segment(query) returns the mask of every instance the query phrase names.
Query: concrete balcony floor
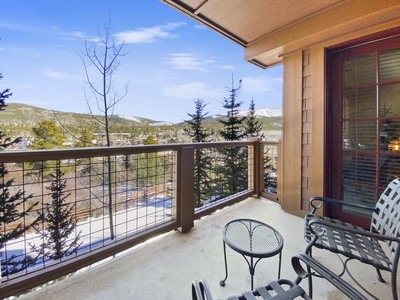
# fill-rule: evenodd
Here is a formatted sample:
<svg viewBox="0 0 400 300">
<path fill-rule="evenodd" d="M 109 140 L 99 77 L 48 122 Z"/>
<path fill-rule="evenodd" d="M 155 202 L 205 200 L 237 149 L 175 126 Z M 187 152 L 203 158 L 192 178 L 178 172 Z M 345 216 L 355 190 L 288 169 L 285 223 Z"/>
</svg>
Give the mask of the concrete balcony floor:
<svg viewBox="0 0 400 300">
<path fill-rule="evenodd" d="M 35 299 L 55 299 L 59 300 L 82 299 L 90 300 L 107 299 L 172 299 L 176 300 L 191 299 L 191 281 L 197 279 L 206 279 L 210 287 L 214 299 L 223 299 L 250 289 L 250 277 L 247 264 L 242 256 L 227 248 L 229 276 L 224 287 L 219 286 L 219 282 L 224 276 L 223 245 L 221 235 L 223 226 L 231 220 L 239 218 L 250 218 L 262 221 L 272 226 L 281 233 L 285 241 L 282 256 L 282 278 L 294 280 L 296 276 L 291 265 L 291 256 L 305 251 L 306 244 L 303 238 L 303 219 L 282 211 L 278 203 L 263 199 L 250 198 L 240 203 L 217 212 L 196 222 L 194 228 L 188 233 L 172 232 L 138 246 L 115 257 L 81 271 L 67 278 L 57 281 L 37 290 L 24 295 L 20 299 L 26 300 Z M 350 264 L 350 268 L 362 284 L 377 293 L 379 299 L 391 299 L 390 284 L 377 282 L 374 268 L 354 262 Z M 254 281 L 254 286 L 260 286 L 277 279 L 278 256 L 262 259 L 257 266 Z M 314 299 L 345 299 L 343 294 L 323 279 L 314 279 Z M 313 256 L 336 270 L 341 267 L 337 257 L 324 251 L 316 250 Z M 384 272 L 384 278 L 390 282 L 388 273 Z M 306 280 L 300 284 L 307 290 Z M 347 276 L 345 280 L 352 281 Z"/>
</svg>

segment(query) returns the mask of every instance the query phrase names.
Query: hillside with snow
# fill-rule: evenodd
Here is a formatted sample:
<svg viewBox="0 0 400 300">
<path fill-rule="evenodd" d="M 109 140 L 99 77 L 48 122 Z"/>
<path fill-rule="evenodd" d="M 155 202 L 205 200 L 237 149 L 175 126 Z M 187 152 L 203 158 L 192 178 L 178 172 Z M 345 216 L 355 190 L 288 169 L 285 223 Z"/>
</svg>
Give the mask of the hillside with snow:
<svg viewBox="0 0 400 300">
<path fill-rule="evenodd" d="M 272 118 L 281 117 L 282 115 L 282 110 L 279 108 L 274 108 L 265 107 L 257 109 L 256 110 L 256 116 L 259 118 Z M 216 119 L 220 119 L 226 117 L 226 115 L 224 114 L 216 114 L 209 117 L 207 118 Z M 248 110 L 243 110 L 245 111 L 239 111 L 239 116 L 245 117 L 248 113 Z"/>
<path fill-rule="evenodd" d="M 260 118 L 279 117 L 283 116 L 282 115 L 282 110 L 278 108 L 274 108 L 265 107 L 257 109 L 256 110 L 256 116 Z M 249 111 L 240 111 L 239 114 L 241 116 L 247 116 L 248 112 Z"/>
</svg>

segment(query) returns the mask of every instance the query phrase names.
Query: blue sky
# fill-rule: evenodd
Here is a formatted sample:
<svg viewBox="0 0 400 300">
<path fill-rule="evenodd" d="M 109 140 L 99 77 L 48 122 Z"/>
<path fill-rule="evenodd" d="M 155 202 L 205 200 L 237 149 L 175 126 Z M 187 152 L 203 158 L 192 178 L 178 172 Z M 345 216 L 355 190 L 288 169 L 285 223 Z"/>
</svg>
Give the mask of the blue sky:
<svg viewBox="0 0 400 300">
<path fill-rule="evenodd" d="M 117 43 L 123 40 L 127 54 L 120 58 L 120 66 L 115 74 L 115 88 L 122 93 L 125 84 L 129 82 L 127 95 L 115 108 L 114 114 L 142 117 L 160 121 L 179 122 L 188 118 L 187 113 L 194 113 L 194 99 L 202 98 L 207 105 L 205 111 L 210 114 L 225 113 L 222 104 L 224 97 L 228 96 L 227 89 L 232 83 L 232 74 L 236 85 L 242 78 L 242 86 L 239 97 L 243 104 L 240 110 L 247 110 L 251 99 L 254 99 L 257 108 L 265 107 L 280 108 L 282 96 L 282 65 L 265 70 L 245 61 L 243 48 L 171 8 L 158 0 L 116 0 L 112 1 L 96 0 L 14 0 L 10 1 L 0 0 L 2 13 L 0 20 L 0 71 L 4 77 L 0 82 L 0 89 L 10 88 L 14 95 L 7 102 L 17 102 L 62 111 L 89 113 L 85 99 L 85 75 L 81 57 L 77 54 L 84 50 L 84 39 L 91 40 L 98 37 L 104 30 L 105 23 L 110 19 L 112 39 Z"/>
</svg>

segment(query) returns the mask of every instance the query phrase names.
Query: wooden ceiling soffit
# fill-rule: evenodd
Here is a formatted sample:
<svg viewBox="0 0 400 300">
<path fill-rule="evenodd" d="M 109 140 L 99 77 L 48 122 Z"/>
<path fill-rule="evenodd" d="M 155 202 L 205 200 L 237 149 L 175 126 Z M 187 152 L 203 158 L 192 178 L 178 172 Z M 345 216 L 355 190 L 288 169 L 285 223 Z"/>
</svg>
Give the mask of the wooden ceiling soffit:
<svg viewBox="0 0 400 300">
<path fill-rule="evenodd" d="M 201 13 L 201 8 L 209 1 L 207 0 L 202 1 L 197 7 L 192 7 L 188 5 L 182 1 L 178 0 L 160 0 L 163 2 L 184 14 L 197 21 L 205 26 L 210 28 L 214 30 L 222 35 L 244 47 L 248 44 L 241 38 L 220 25 L 214 22 Z"/>
<path fill-rule="evenodd" d="M 304 18 L 287 24 L 252 41 L 246 41 L 244 36 L 240 36 L 241 33 L 232 31 L 232 28 L 227 28 L 210 19 L 207 15 L 208 5 L 212 3 L 210 0 L 160 0 L 163 2 L 207 27 L 212 29 L 229 39 L 244 47 L 244 56 L 246 60 L 262 68 L 270 67 L 282 62 L 282 57 L 288 54 L 308 48 L 314 45 L 341 37 L 352 37 L 358 34 L 368 33 L 368 31 L 378 30 L 378 28 L 386 29 L 398 25 L 400 21 L 400 0 L 369 1 L 363 0 L 339 1 L 334 5 L 327 7 Z M 265 32 L 269 32 L 267 28 Z"/>
<path fill-rule="evenodd" d="M 258 61 L 265 67 L 276 65 L 282 61 L 282 57 L 291 53 L 302 50 L 317 44 L 339 37 L 363 32 L 372 31 L 374 27 L 377 29 L 386 29 L 399 26 L 400 20 L 400 2 L 397 0 L 373 1 L 369 2 L 367 6 L 363 0 L 354 0 L 321 13 L 285 28 L 269 34 L 249 44 L 245 48 L 245 59 L 250 62 Z"/>
</svg>

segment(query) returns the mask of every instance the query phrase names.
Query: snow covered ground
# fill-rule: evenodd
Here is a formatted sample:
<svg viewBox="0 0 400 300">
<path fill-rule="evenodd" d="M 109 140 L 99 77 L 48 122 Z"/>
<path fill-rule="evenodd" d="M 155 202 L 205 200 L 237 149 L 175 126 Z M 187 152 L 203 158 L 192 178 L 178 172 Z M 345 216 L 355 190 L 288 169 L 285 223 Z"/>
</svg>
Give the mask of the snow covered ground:
<svg viewBox="0 0 400 300">
<path fill-rule="evenodd" d="M 129 235 L 137 233 L 153 227 L 162 223 L 172 220 L 175 213 L 175 209 L 172 199 L 162 195 L 155 197 L 150 197 L 144 201 L 137 203 L 133 206 L 114 213 L 114 224 L 115 240 L 120 240 Z M 71 242 L 79 234 L 79 243 L 81 243 L 76 254 L 79 255 L 113 242 L 110 240 L 109 215 L 103 215 L 95 218 L 91 217 L 78 222 L 74 233 L 71 237 Z M 41 235 L 37 233 L 29 233 L 23 238 L 9 241 L 5 247 L 0 252 L 0 259 L 4 259 L 13 255 L 17 255 L 23 258 L 25 254 L 35 257 L 35 253 L 30 253 L 31 245 L 36 245 L 38 248 L 42 243 Z M 28 271 L 32 271 L 46 267 L 54 262 L 40 260 L 35 266 L 29 268 Z M 75 257 L 74 254 L 71 258 Z"/>
</svg>

